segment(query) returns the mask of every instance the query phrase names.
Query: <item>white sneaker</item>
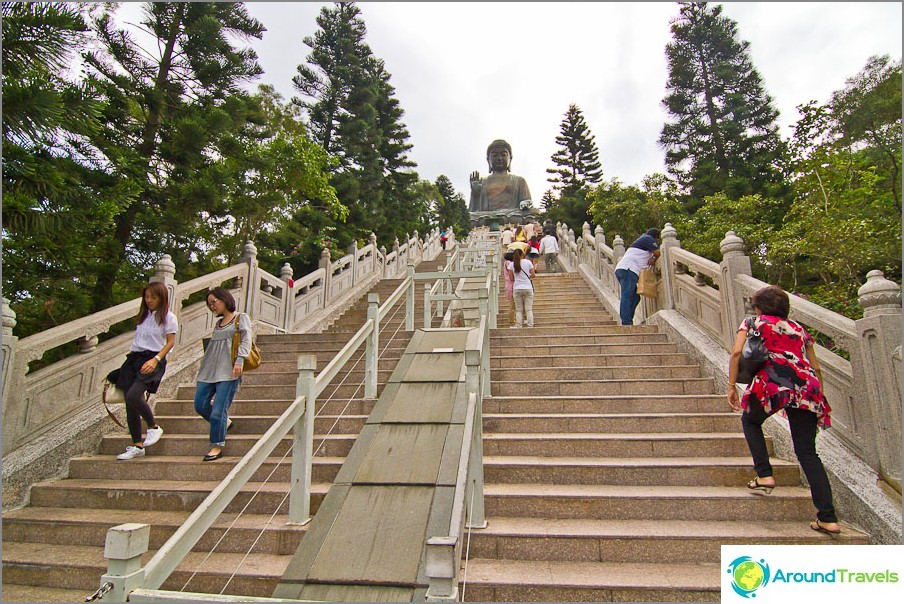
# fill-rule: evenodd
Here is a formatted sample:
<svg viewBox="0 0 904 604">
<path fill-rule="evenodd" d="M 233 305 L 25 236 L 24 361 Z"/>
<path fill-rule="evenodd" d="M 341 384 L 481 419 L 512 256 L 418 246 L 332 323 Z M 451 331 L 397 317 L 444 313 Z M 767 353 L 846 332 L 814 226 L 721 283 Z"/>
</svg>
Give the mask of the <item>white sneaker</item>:
<svg viewBox="0 0 904 604">
<path fill-rule="evenodd" d="M 142 448 L 134 446 L 128 446 L 124 453 L 117 455 L 117 460 L 128 460 L 145 455 L 145 450 Z"/>
<path fill-rule="evenodd" d="M 152 445 L 158 442 L 163 433 L 163 429 L 159 426 L 156 428 L 148 428 L 145 440 L 144 439 L 143 446 L 146 447 Z"/>
</svg>

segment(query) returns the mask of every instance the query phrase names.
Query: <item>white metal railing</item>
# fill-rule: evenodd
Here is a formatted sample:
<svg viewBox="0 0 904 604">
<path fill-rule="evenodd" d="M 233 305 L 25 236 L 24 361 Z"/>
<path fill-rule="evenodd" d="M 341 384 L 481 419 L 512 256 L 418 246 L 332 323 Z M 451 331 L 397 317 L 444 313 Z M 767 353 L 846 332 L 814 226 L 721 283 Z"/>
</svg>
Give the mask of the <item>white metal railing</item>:
<svg viewBox="0 0 904 604">
<path fill-rule="evenodd" d="M 470 331 L 465 349 L 466 385 L 468 400 L 461 443 L 459 461 L 452 501 L 452 509 L 447 534 L 427 537 L 425 544 L 425 573 L 428 580 L 427 601 L 459 601 L 458 585 L 462 584 L 462 601 L 467 582 L 467 546 L 471 529 L 487 527 L 484 509 L 483 474 L 482 400 L 487 391 L 483 366 L 488 353 L 489 331 L 488 315 L 483 313 L 477 328 Z M 463 556 L 465 560 L 464 576 L 460 577 Z"/>
<path fill-rule="evenodd" d="M 315 377 L 316 355 L 299 355 L 297 366 L 299 373 L 296 385 L 296 398 L 285 412 L 176 532 L 158 551 L 143 568 L 136 568 L 136 562 L 147 549 L 146 540 L 140 553 L 134 546 L 136 538 L 139 543 L 147 525 L 135 524 L 112 527 L 108 533 L 108 545 L 123 536 L 133 543 L 128 567 L 123 565 L 114 545 L 105 552 L 109 561 L 108 573 L 101 578 L 101 586 L 109 585 L 109 600 L 123 601 L 133 589 L 157 590 L 193 547 L 291 429 L 293 428 L 292 463 L 289 493 L 289 523 L 304 524 L 310 521 L 310 500 L 312 477 L 315 401 L 361 346 L 365 344 L 365 397 L 374 398 L 377 392 L 379 353 L 379 325 L 404 295 L 408 294 L 407 307 L 413 307 L 413 277 L 407 276 L 379 308 L 378 295 L 369 293 L 367 320 L 349 341 Z M 410 272 L 414 271 L 413 260 L 408 267 Z"/>
<path fill-rule="evenodd" d="M 182 306 L 191 295 L 230 282 L 239 309 L 249 314 L 258 332 L 293 333 L 309 329 L 380 279 L 399 277 L 396 259 L 403 258 L 402 270 L 407 263 L 435 257 L 442 250 L 438 229 L 433 229 L 422 242 L 416 234 L 395 251 L 391 263 L 383 250 L 377 249 L 375 236 L 360 250 L 353 246 L 347 255 L 332 262 L 328 249 L 323 252 L 319 268 L 295 281 L 290 265 L 284 264 L 278 277 L 261 269 L 257 262 L 257 250 L 251 242 L 247 243 L 240 263 L 182 283 L 176 281 L 175 266 L 167 254 L 157 262 L 152 280 L 163 283 L 168 289 L 171 308 L 181 323 L 175 347 L 168 357 L 167 383 L 176 379 L 180 370 L 191 367 L 203 353 L 201 342 L 213 328 L 213 318 L 203 302 Z M 132 333 L 124 334 L 98 344 L 98 337 L 110 331 L 111 327 L 135 317 L 141 301 L 136 298 L 111 308 L 22 339 L 14 336 L 15 316 L 7 300 L 3 300 L 2 380 L 3 396 L 3 451 L 5 464 L 9 463 L 6 455 L 25 445 L 41 440 L 41 436 L 58 433 L 57 427 L 79 413 L 94 413 L 101 422 L 107 415 L 95 412 L 104 377 L 120 365 L 128 349 Z M 51 350 L 78 341 L 78 353 L 36 371 L 29 371 L 29 365 Z M 449 228 L 449 244 L 455 245 L 454 235 Z M 59 471 L 52 468 L 48 476 Z"/>
</svg>

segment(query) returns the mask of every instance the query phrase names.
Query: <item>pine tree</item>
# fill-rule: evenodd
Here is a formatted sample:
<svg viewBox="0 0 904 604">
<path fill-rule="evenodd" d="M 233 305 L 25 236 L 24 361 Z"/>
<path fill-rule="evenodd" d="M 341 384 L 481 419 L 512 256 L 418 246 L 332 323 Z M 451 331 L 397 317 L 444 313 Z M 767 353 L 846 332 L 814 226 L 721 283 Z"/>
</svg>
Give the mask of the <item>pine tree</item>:
<svg viewBox="0 0 904 604">
<path fill-rule="evenodd" d="M 675 121 L 664 124 L 659 142 L 666 151 L 665 164 L 683 188 L 689 210 L 698 207 L 705 196 L 724 191 L 731 198 L 736 199 L 743 195 L 783 196 L 784 191 L 779 170 L 783 149 L 776 122 L 778 115 L 749 56 L 749 42 L 739 41 L 736 22 L 722 15 L 722 7 L 701 3 L 681 3 L 679 14 L 671 23 L 672 40 L 666 47 L 669 75 L 664 106 Z"/>
<path fill-rule="evenodd" d="M 93 24 L 101 50 L 86 53 L 85 59 L 89 72 L 103 92 L 106 103 L 102 119 L 103 127 L 90 141 L 110 163 L 110 173 L 118 179 L 117 185 L 133 193 L 128 205 L 115 215 L 113 228 L 100 244 L 97 280 L 94 291 L 94 311 L 112 305 L 119 278 L 140 276 L 159 253 L 179 248 L 185 255 L 174 259 L 184 278 L 193 252 L 203 253 L 204 233 L 222 227 L 228 210 L 226 193 L 227 177 L 222 158 L 230 153 L 223 142 L 249 119 L 254 109 L 238 85 L 262 73 L 252 49 L 233 46 L 233 39 L 261 38 L 264 26 L 249 16 L 242 3 L 224 2 L 145 3 L 142 27 L 158 36 L 153 51 L 141 48 L 127 30 L 117 30 L 106 10 Z"/>
<path fill-rule="evenodd" d="M 416 194 L 418 177 L 413 168 L 417 165 L 406 155 L 411 147 L 407 128 L 401 120 L 403 113 L 383 61 L 374 56 L 365 41 L 366 27 L 354 2 L 337 2 L 334 6 L 322 8 L 317 20 L 319 28 L 315 35 L 306 37 L 303 41 L 311 50 L 304 65 L 299 66 L 293 85 L 302 96 L 292 101 L 304 108 L 316 141 L 340 160 L 331 181 L 341 202 L 350 209 L 347 223 L 333 225 L 342 247 L 375 231 L 379 240 L 386 243 L 417 230 L 425 232 L 429 221 L 428 203 Z"/>
<path fill-rule="evenodd" d="M 548 168 L 546 171 L 554 176 L 547 179 L 559 193 L 573 195 L 590 184 L 599 183 L 602 178 L 602 173 L 597 146 L 581 111 L 576 104 L 571 103 L 560 126 L 560 134 L 556 138 L 556 142 L 561 148 L 550 157 L 557 168 Z"/>
<path fill-rule="evenodd" d="M 445 175 L 439 175 L 434 183 L 442 200 L 436 210 L 436 217 L 439 228 L 444 229 L 451 226 L 457 234 L 462 235 L 470 231 L 470 216 L 465 199 L 462 193 L 456 191 L 450 179 Z"/>
</svg>

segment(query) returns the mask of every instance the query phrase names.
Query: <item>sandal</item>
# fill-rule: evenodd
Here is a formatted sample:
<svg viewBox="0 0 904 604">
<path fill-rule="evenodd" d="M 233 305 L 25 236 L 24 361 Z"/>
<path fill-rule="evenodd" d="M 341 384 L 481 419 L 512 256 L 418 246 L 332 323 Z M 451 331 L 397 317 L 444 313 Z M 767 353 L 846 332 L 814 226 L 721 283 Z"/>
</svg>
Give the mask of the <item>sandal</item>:
<svg viewBox="0 0 904 604">
<path fill-rule="evenodd" d="M 775 487 L 775 485 L 763 485 L 758 482 L 758 477 L 756 477 L 749 481 L 746 485 L 748 489 L 762 491 L 766 494 L 770 494 Z"/>
<path fill-rule="evenodd" d="M 825 533 L 831 535 L 836 535 L 842 533 L 841 529 L 833 530 L 829 529 L 821 524 L 819 520 L 817 519 L 809 524 L 810 528 L 815 531 Z"/>
</svg>

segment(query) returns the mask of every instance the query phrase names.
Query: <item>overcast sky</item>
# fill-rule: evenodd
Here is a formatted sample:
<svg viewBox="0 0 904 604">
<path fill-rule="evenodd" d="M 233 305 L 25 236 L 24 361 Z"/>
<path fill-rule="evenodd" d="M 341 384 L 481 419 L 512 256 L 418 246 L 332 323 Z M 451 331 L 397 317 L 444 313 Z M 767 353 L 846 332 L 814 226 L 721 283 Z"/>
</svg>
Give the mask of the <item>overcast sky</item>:
<svg viewBox="0 0 904 604">
<path fill-rule="evenodd" d="M 486 146 L 497 137 L 507 140 L 513 148 L 512 172 L 526 177 L 536 206 L 549 185 L 547 178 L 562 120 L 571 102 L 581 107 L 599 149 L 604 178 L 638 185 L 645 174 L 665 171 L 657 140 L 667 116 L 661 107 L 667 76 L 664 48 L 671 39 L 669 21 L 679 13 L 675 2 L 526 2 L 522 3 L 430 2 L 358 2 L 367 30 L 366 40 L 376 57 L 384 60 L 411 135 L 411 156 L 421 177 L 431 181 L 445 173 L 468 200 L 470 171 L 487 175 Z M 786 139 L 798 117 L 796 106 L 813 100 L 824 103 L 865 65 L 870 55 L 885 54 L 900 60 L 902 44 L 902 4 L 889 2 L 726 2 L 723 14 L 737 22 L 740 39 L 750 42 L 751 58 L 780 114 L 780 134 Z M 251 41 L 265 73 L 258 82 L 272 84 L 287 100 L 296 94 L 290 81 L 311 50 L 301 40 L 317 30 L 315 19 L 324 2 L 246 2 L 249 12 L 267 28 L 262 40 Z"/>
</svg>

